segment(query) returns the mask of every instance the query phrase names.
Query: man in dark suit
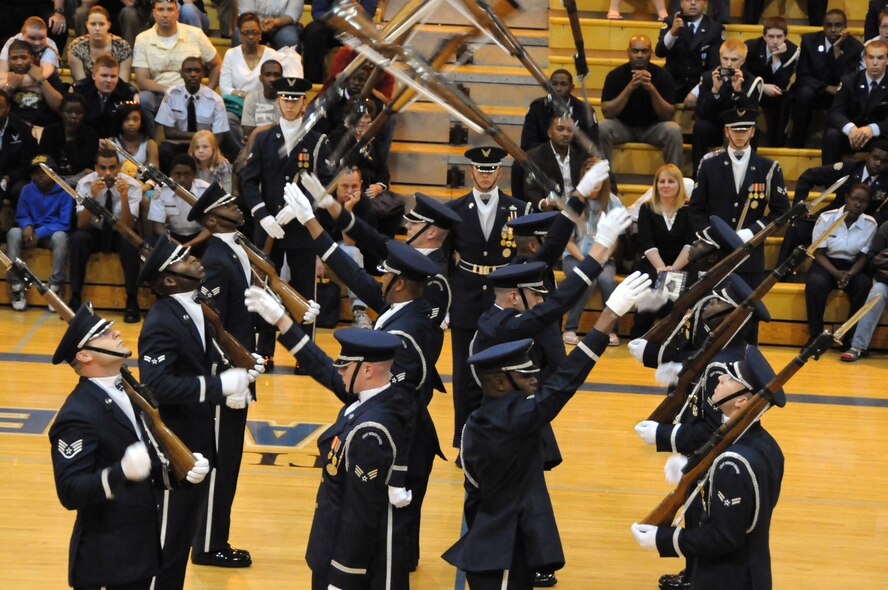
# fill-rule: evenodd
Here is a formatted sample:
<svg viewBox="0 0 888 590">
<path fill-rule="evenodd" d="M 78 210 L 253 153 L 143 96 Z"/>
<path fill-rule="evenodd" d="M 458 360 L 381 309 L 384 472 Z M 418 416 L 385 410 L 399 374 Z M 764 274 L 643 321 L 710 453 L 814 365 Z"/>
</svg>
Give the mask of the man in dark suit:
<svg viewBox="0 0 888 590">
<path fill-rule="evenodd" d="M 697 175 L 695 188 L 688 206 L 696 229 L 701 230 L 709 225 L 709 215 L 718 216 L 737 232 L 744 242 L 749 241 L 753 235 L 790 208 L 782 170 L 778 162 L 757 154 L 750 144 L 755 132 L 755 122 L 758 112 L 753 110 L 738 109 L 724 113 L 724 131 L 728 145 L 726 149 L 707 155 L 701 163 Z M 738 274 L 751 287 L 755 289 L 764 277 L 764 257 L 763 246 L 753 250 L 749 259 L 740 267 Z"/>
<path fill-rule="evenodd" d="M 550 82 L 555 92 L 570 107 L 570 116 L 577 128 L 597 146 L 599 138 L 598 123 L 594 110 L 572 94 L 574 87 L 573 75 L 566 69 L 557 69 L 550 74 Z M 523 150 L 528 151 L 539 145 L 546 143 L 547 139 L 547 130 L 552 117 L 555 113 L 553 102 L 547 97 L 541 97 L 532 101 L 526 114 L 522 128 L 520 146 Z"/>
<path fill-rule="evenodd" d="M 564 558 L 544 475 L 541 432 L 559 413 L 582 383 L 608 345 L 608 335 L 618 319 L 632 308 L 639 295 L 651 283 L 648 277 L 635 273 L 622 282 L 608 300 L 595 326 L 548 381 L 538 384 L 537 369 L 529 355 L 533 340 L 527 339 L 499 344 L 472 356 L 468 361 L 482 382 L 484 400 L 468 419 L 461 435 L 460 449 L 466 489 L 465 512 L 467 531 L 443 556 L 446 561 L 466 572 L 468 583 L 472 590 L 490 588 L 531 588 L 535 571 L 554 571 L 564 566 Z"/>
<path fill-rule="evenodd" d="M 96 58 L 93 65 L 92 77 L 83 79 L 72 86 L 70 91 L 81 95 L 87 99 L 87 109 L 83 123 L 94 129 L 100 138 L 112 137 L 116 134 L 113 127 L 118 107 L 125 102 L 133 102 L 139 91 L 126 80 L 119 80 L 119 65 L 112 55 L 106 54 Z"/>
<path fill-rule="evenodd" d="M 36 152 L 37 144 L 28 126 L 16 116 L 11 114 L 12 99 L 9 93 L 5 90 L 0 89 L 0 199 L 9 199 L 13 204 L 17 203 L 19 194 L 24 186 L 30 182 L 30 163 Z"/>
<path fill-rule="evenodd" d="M 864 48 L 864 58 L 865 70 L 844 77 L 829 109 L 829 127 L 824 134 L 822 150 L 822 163 L 826 165 L 838 162 L 842 155 L 851 151 L 861 151 L 873 137 L 880 137 L 883 131 L 888 132 L 888 82 L 885 78 L 886 68 L 888 64 L 888 43 L 875 39 Z"/>
<path fill-rule="evenodd" d="M 705 13 L 708 5 L 707 0 L 681 0 L 681 11 L 666 19 L 660 32 L 655 52 L 658 57 L 666 59 L 665 68 L 671 75 L 676 85 L 676 90 L 672 100 L 676 102 L 684 102 L 686 107 L 691 108 L 696 104 L 696 95 L 690 93 L 700 82 L 701 77 L 719 65 L 719 49 L 725 37 L 724 27 Z"/>
<path fill-rule="evenodd" d="M 310 236 L 300 224 L 293 224 L 285 228 L 295 217 L 293 211 L 285 206 L 283 190 L 287 183 L 296 181 L 300 172 L 314 172 L 325 185 L 332 180 L 333 172 L 327 161 L 330 149 L 326 136 L 310 131 L 301 139 L 297 138 L 305 103 L 305 94 L 311 87 L 310 83 L 300 78 L 282 77 L 273 84 L 278 93 L 278 102 L 281 112 L 281 118 L 277 125 L 257 134 L 242 177 L 243 196 L 253 218 L 257 220 L 253 241 L 262 246 L 269 237 L 275 241 L 270 256 L 279 270 L 283 266 L 285 255 L 291 271 L 290 285 L 306 298 L 313 298 L 315 291 L 315 265 L 305 262 L 314 258 Z M 266 357 L 273 357 L 275 332 L 263 331 L 259 333 L 258 353 Z M 313 328 L 309 327 L 309 332 L 313 334 Z"/>
<path fill-rule="evenodd" d="M 545 175 L 555 181 L 558 186 L 561 195 L 571 195 L 574 187 L 579 181 L 581 176 L 581 169 L 586 158 L 586 154 L 573 144 L 574 131 L 571 120 L 553 114 L 547 132 L 549 139 L 546 143 L 538 146 L 527 152 L 528 159 L 534 162 Z M 516 196 L 532 204 L 533 208 L 538 211 L 549 210 L 553 208 L 537 184 L 524 179 L 523 193 Z"/>
<path fill-rule="evenodd" d="M 826 14 L 823 31 L 802 34 L 800 52 L 795 84 L 792 89 L 792 132 L 790 138 L 790 147 L 803 148 L 810 131 L 811 114 L 814 109 L 827 110 L 838 90 L 842 78 L 857 71 L 864 45 L 847 30 L 847 18 L 843 10 L 833 9 Z"/>
<path fill-rule="evenodd" d="M 193 296 L 206 275 L 199 261 L 188 253 L 189 249 L 178 244 L 164 234 L 157 241 L 140 274 L 140 283 L 147 282 L 159 297 L 146 316 L 139 340 L 139 366 L 141 379 L 155 392 L 163 420 L 189 448 L 206 456 L 212 465 L 216 464 L 215 424 L 222 403 L 233 409 L 244 409 L 251 399 L 248 385 L 259 375 L 256 369 L 227 368 L 220 354 L 213 327 L 205 318 L 201 307 Z M 161 541 L 163 548 L 163 567 L 156 579 L 156 589 L 181 588 L 184 581 L 189 551 L 195 539 L 201 507 L 210 491 L 208 484 L 164 492 L 157 502 L 163 507 L 162 518 L 166 525 Z M 240 563 L 248 563 L 249 555 L 239 554 Z"/>
<path fill-rule="evenodd" d="M 155 503 L 154 489 L 172 486 L 167 464 L 161 462 L 145 427 L 144 417 L 132 404 L 120 385 L 122 364 L 132 353 L 110 322 L 94 314 L 90 303 L 81 306 L 72 319 L 53 356 L 53 364 L 68 362 L 81 379 L 60 410 L 49 432 L 57 493 L 62 505 L 77 512 L 71 543 L 68 584 L 76 588 L 109 587 L 147 590 L 160 566 L 160 524 Z M 198 484 L 209 470 L 208 460 L 195 452 L 196 465 L 186 476 L 189 483 Z"/>
<path fill-rule="evenodd" d="M 800 52 L 798 46 L 788 39 L 788 26 L 784 18 L 780 16 L 765 18 L 762 37 L 746 41 L 748 51 L 745 65 L 749 72 L 763 80 L 763 93 L 760 103 L 767 119 L 769 145 L 773 147 L 783 147 L 789 118 L 789 87 L 798 63 Z"/>
<path fill-rule="evenodd" d="M 852 186 L 861 182 L 870 185 L 871 197 L 865 213 L 873 217 L 879 225 L 888 219 L 888 139 L 877 139 L 870 144 L 867 159 L 862 161 L 856 159 L 839 162 L 833 165 L 808 168 L 798 179 L 792 204 L 806 201 L 813 187 L 828 187 L 844 176 L 851 177 L 836 192 L 832 201 L 812 215 L 797 219 L 787 230 L 782 242 L 778 263 L 782 263 L 798 245 L 807 246 L 811 244 L 814 225 L 819 214 L 827 210 L 837 209 L 845 204 L 845 198 Z"/>
</svg>

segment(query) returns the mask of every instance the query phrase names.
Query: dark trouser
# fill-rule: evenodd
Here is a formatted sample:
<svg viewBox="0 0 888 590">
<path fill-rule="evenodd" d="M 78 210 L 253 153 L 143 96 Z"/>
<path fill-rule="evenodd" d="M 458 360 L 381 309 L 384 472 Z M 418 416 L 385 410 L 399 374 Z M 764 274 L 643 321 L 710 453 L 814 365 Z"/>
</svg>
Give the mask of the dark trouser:
<svg viewBox="0 0 888 590">
<path fill-rule="evenodd" d="M 813 338 L 819 335 L 824 329 L 823 315 L 830 292 L 837 287 L 837 280 L 815 261 L 808 271 L 805 288 L 806 306 L 808 322 L 809 336 Z M 849 283 L 843 290 L 849 294 L 850 302 L 849 314 L 853 314 L 865 303 L 872 284 L 872 278 L 865 273 L 859 273 L 850 279 Z M 840 271 L 848 270 L 853 265 L 852 261 L 833 259 L 828 259 L 836 269 Z M 853 330 L 846 335 L 849 341 L 853 334 Z"/>
<path fill-rule="evenodd" d="M 815 220 L 804 218 L 796 220 L 793 224 L 789 226 L 783 239 L 778 259 L 777 266 L 783 263 L 799 245 L 807 247 L 812 243 L 812 237 Z"/>
<path fill-rule="evenodd" d="M 822 147 L 822 165 L 830 165 L 839 162 L 844 155 L 855 151 L 850 145 L 848 137 L 839 129 L 831 127 L 824 131 Z"/>
<path fill-rule="evenodd" d="M 409 462 L 405 487 L 412 492 L 412 500 L 408 506 L 395 511 L 395 535 L 403 531 L 408 540 L 405 544 L 407 555 L 407 561 L 408 571 L 416 569 L 420 556 L 420 536 L 421 510 L 436 453 L 437 439 L 431 441 L 429 433 L 420 430 L 422 426 L 418 425 L 411 449 L 411 458 Z"/>
<path fill-rule="evenodd" d="M 302 59 L 305 79 L 317 84 L 324 82 L 324 63 L 327 52 L 332 48 L 340 45 L 335 36 L 335 31 L 321 22 L 313 21 L 306 26 L 303 31 L 303 50 Z"/>
<path fill-rule="evenodd" d="M 500 570 L 480 572 L 465 572 L 469 590 L 532 590 L 535 573 L 534 568 L 528 567 L 522 540 L 519 535 L 516 541 L 511 562 L 511 569 L 506 571 Z M 543 571 L 550 571 L 546 568 L 537 568 Z M 521 535 L 520 529 L 516 534 Z"/>
<path fill-rule="evenodd" d="M 762 95 L 760 102 L 760 107 L 765 114 L 767 126 L 767 138 L 769 146 L 774 147 L 784 147 L 786 143 L 786 130 L 789 120 L 789 111 L 791 100 L 788 94 L 776 96 L 770 96 Z"/>
<path fill-rule="evenodd" d="M 151 583 L 151 579 L 120 585 L 87 586 L 75 586 L 73 590 L 149 590 Z"/>
<path fill-rule="evenodd" d="M 700 162 L 705 155 L 711 148 L 722 145 L 724 140 L 724 124 L 704 118 L 696 118 L 692 133 L 692 164 L 693 168 L 692 175 L 696 177 Z"/>
<path fill-rule="evenodd" d="M 807 10 L 809 25 L 819 27 L 823 25 L 827 4 L 827 0 L 808 0 L 807 5 Z M 764 0 L 745 0 L 743 12 L 743 22 L 746 24 L 758 24 L 760 20 L 764 5 Z"/>
<path fill-rule="evenodd" d="M 118 252 L 124 275 L 125 289 L 128 300 L 135 300 L 137 293 L 137 281 L 139 270 L 139 255 L 136 249 L 117 233 L 111 234 L 108 239 L 104 238 L 101 230 L 93 228 L 75 230 L 71 237 L 69 247 L 70 277 L 72 294 L 82 294 L 88 260 L 93 253 L 100 251 L 110 252 L 114 251 Z"/>
<path fill-rule="evenodd" d="M 452 380 L 454 411 L 454 427 L 453 444 L 454 448 L 460 448 L 463 427 L 470 413 L 480 405 L 480 396 L 469 391 L 478 388 L 468 388 L 464 385 L 472 379 L 469 366 L 467 362 L 470 346 L 476 330 L 451 327 L 453 370 Z"/>
<path fill-rule="evenodd" d="M 809 86 L 797 86 L 793 87 L 791 112 L 793 125 L 789 147 L 796 148 L 803 148 L 808 138 L 811 134 L 811 128 L 812 111 L 828 109 L 834 96 L 823 90 L 818 90 Z"/>
<path fill-rule="evenodd" d="M 289 284 L 305 299 L 316 299 L 315 282 L 315 259 L 316 255 L 313 249 L 293 249 L 276 246 L 272 249 L 270 257 L 279 273 L 282 268 L 285 256 L 290 270 L 290 279 Z M 276 328 L 266 325 L 257 329 L 258 333 L 257 353 L 263 356 L 272 357 L 274 353 Z M 262 248 L 267 237 L 264 231 L 257 225 L 255 232 L 257 247 Z M 314 324 L 302 326 L 303 330 L 313 339 L 314 335 Z"/>
<path fill-rule="evenodd" d="M 220 551 L 226 549 L 229 543 L 231 508 L 235 495 L 243 451 L 244 435 L 247 418 L 247 409 L 238 410 L 232 409 L 223 404 L 217 407 L 218 440 L 215 465 L 207 478 L 209 488 L 206 496 L 206 502 L 202 505 L 192 548 L 194 554 Z"/>
<path fill-rule="evenodd" d="M 176 490 L 158 491 L 158 503 L 161 513 L 162 570 L 155 579 L 154 590 L 179 590 L 183 588 L 189 553 L 197 526 L 201 503 L 204 501 L 208 487 L 208 478 L 196 486 L 187 484 Z"/>
</svg>

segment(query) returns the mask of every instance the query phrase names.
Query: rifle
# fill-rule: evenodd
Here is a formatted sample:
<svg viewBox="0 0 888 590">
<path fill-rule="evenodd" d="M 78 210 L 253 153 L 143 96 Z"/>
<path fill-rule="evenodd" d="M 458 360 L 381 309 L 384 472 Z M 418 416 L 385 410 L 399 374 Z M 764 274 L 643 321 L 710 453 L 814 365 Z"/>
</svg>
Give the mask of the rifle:
<svg viewBox="0 0 888 590">
<path fill-rule="evenodd" d="M 236 238 L 239 243 L 243 246 L 248 257 L 253 271 L 264 285 L 278 296 L 296 322 L 301 321 L 305 313 L 309 308 L 308 302 L 288 284 L 280 278 L 272 262 L 262 250 L 245 237 L 242 233 L 238 232 Z M 146 165 L 136 160 L 124 149 L 113 142 L 102 139 L 103 146 L 115 149 L 118 154 L 135 165 L 143 176 L 171 189 L 178 196 L 189 205 L 193 206 L 197 200 L 196 196 L 150 164 Z"/>
<path fill-rule="evenodd" d="M 847 181 L 850 176 L 845 176 L 824 191 L 816 198 L 809 203 L 801 202 L 794 205 L 786 212 L 763 228 L 748 241 L 729 254 L 714 266 L 682 295 L 678 298 L 669 314 L 655 323 L 642 338 L 654 346 L 660 346 L 669 339 L 683 322 L 687 313 L 697 301 L 712 290 L 731 272 L 749 258 L 753 249 L 763 244 L 767 238 L 795 219 L 814 210 L 820 203 Z"/>
<path fill-rule="evenodd" d="M 145 424 L 169 461 L 175 477 L 180 481 L 184 479 L 189 471 L 194 467 L 195 461 L 193 454 L 177 435 L 164 424 L 160 415 L 156 398 L 150 388 L 138 381 L 126 366 L 121 366 L 121 374 L 123 378 L 123 388 L 132 403 L 148 417 L 149 421 Z M 69 323 L 75 314 L 61 299 L 58 295 L 54 292 L 34 274 L 25 262 L 20 259 L 11 260 L 0 250 L 0 266 L 4 267 L 6 272 L 12 272 L 23 282 L 25 290 L 33 286 L 56 311 L 61 318 Z"/>
<path fill-rule="evenodd" d="M 748 428 L 774 403 L 774 393 L 782 389 L 810 358 L 817 359 L 832 346 L 833 341 L 839 342 L 846 332 L 852 328 L 866 312 L 873 307 L 879 298 L 877 296 L 866 304 L 833 334 L 826 330 L 818 336 L 809 344 L 761 390 L 751 397 L 749 401 L 713 434 L 707 442 L 689 458 L 687 465 L 683 469 L 683 475 L 677 486 L 640 522 L 657 526 L 666 526 L 674 523 L 678 512 L 688 499 L 692 489 L 696 489 L 697 482 L 704 478 L 716 459 L 745 433 Z"/>
<path fill-rule="evenodd" d="M 592 112 L 592 108 L 589 102 L 588 92 L 585 85 L 585 79 L 589 72 L 585 54 L 585 48 L 582 30 L 580 23 L 575 0 L 562 0 L 562 3 L 567 13 L 576 50 L 574 57 L 575 69 L 577 73 L 577 79 L 583 99 L 587 125 L 591 126 L 593 122 Z"/>
<path fill-rule="evenodd" d="M 844 220 L 847 214 L 843 214 L 807 249 L 799 245 L 788 258 L 777 268 L 772 271 L 753 292 L 720 323 L 714 330 L 709 333 L 701 348 L 690 358 L 681 370 L 676 384 L 649 416 L 648 420 L 664 423 L 673 421 L 684 406 L 695 382 L 715 355 L 725 347 L 753 314 L 756 302 L 760 301 L 776 283 L 780 281 L 797 268 L 806 257 L 813 257 L 815 251 Z"/>
<path fill-rule="evenodd" d="M 110 222 L 119 234 L 138 251 L 141 258 L 145 260 L 152 249 L 150 245 L 109 211 L 90 196 L 80 195 L 50 168 L 42 163 L 40 165 L 44 172 L 49 176 L 66 192 L 80 204 L 101 219 Z M 217 340 L 234 367 L 250 369 L 257 363 L 247 349 L 224 329 L 220 321 L 215 326 Z M 218 315 L 205 303 L 201 301 L 201 307 L 208 320 L 214 315 L 218 321 Z"/>
</svg>

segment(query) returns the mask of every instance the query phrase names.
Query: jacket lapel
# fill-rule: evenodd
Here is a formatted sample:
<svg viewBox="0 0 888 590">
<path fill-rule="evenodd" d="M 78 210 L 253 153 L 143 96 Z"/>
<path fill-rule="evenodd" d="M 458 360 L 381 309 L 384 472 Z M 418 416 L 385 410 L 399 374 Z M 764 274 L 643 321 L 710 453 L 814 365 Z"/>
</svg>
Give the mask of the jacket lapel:
<svg viewBox="0 0 888 590">
<path fill-rule="evenodd" d="M 137 438 L 141 435 L 134 430 L 132 423 L 117 403 L 100 387 L 85 377 L 82 381 L 91 395 L 99 401 L 105 409 L 121 427 L 125 428 L 126 430 Z M 135 414 L 137 410 L 133 408 Z"/>
</svg>

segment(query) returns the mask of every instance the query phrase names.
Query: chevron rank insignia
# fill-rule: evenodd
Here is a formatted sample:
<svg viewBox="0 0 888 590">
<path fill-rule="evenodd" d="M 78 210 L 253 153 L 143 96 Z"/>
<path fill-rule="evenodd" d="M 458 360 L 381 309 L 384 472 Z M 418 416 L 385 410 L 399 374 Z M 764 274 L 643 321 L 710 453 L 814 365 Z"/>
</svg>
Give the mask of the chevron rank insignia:
<svg viewBox="0 0 888 590">
<path fill-rule="evenodd" d="M 727 507 L 740 504 L 742 499 L 739 497 L 731 499 L 727 498 L 723 495 L 721 491 L 718 491 L 718 497 L 719 501 L 723 503 Z"/>
<path fill-rule="evenodd" d="M 378 470 L 376 469 L 370 471 L 365 473 L 360 467 L 361 466 L 355 465 L 355 475 L 359 477 L 363 483 L 371 480 L 378 476 Z"/>
<path fill-rule="evenodd" d="M 59 439 L 57 448 L 60 454 L 66 459 L 71 459 L 81 452 L 83 447 L 83 440 L 79 439 L 70 444 L 65 443 L 62 439 Z"/>
<path fill-rule="evenodd" d="M 165 355 L 161 355 L 157 357 L 153 357 L 153 358 L 148 355 L 144 355 L 143 358 L 144 361 L 153 365 L 156 365 L 163 362 L 165 359 Z"/>
<path fill-rule="evenodd" d="M 219 295 L 222 287 L 218 286 L 212 289 L 209 289 L 205 286 L 201 286 L 200 290 L 203 295 L 207 297 L 213 298 Z"/>
</svg>

